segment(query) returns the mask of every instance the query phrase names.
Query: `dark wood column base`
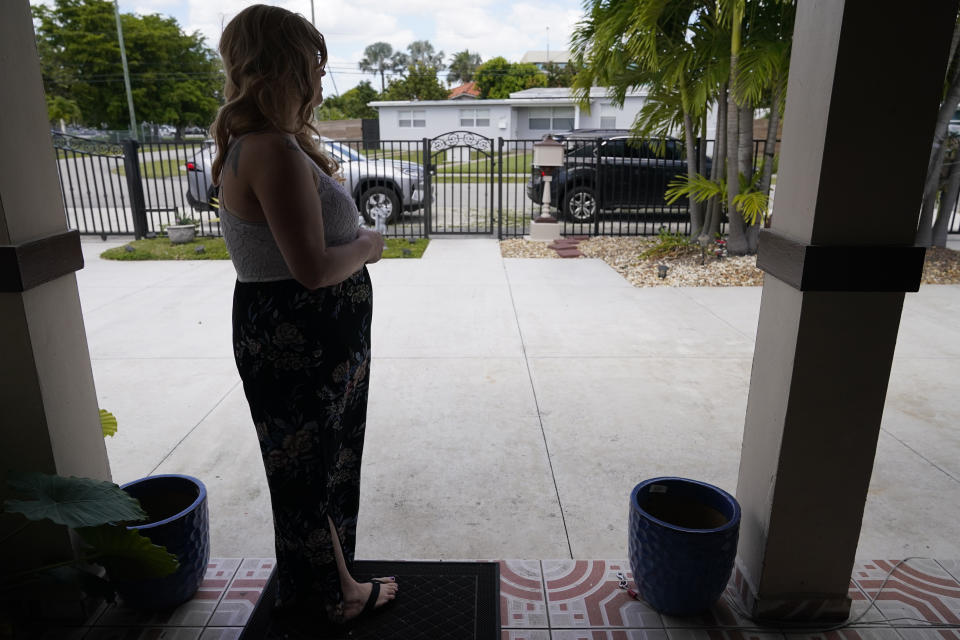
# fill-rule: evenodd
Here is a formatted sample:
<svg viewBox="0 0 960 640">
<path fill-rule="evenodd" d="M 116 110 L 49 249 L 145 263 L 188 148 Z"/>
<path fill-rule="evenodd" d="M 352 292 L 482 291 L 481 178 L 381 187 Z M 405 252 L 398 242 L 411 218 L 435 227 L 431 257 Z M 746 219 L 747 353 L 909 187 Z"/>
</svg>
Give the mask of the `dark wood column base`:
<svg viewBox="0 0 960 640">
<path fill-rule="evenodd" d="M 801 291 L 888 292 L 917 292 L 921 283 L 925 252 L 925 248 L 917 246 L 834 246 L 805 245 L 771 230 L 763 229 L 760 234 L 757 261 L 757 267 Z"/>
<path fill-rule="evenodd" d="M 84 265 L 80 242 L 79 231 L 71 230 L 41 239 L 17 245 L 0 245 L 0 292 L 23 292 L 67 274 L 80 270 Z"/>
</svg>

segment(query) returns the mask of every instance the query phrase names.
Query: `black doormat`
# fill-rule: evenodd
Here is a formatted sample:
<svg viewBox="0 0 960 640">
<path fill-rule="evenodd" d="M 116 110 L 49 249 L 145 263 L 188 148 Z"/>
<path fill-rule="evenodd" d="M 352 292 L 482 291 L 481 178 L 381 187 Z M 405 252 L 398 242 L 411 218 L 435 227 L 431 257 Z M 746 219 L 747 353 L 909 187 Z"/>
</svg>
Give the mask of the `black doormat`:
<svg viewBox="0 0 960 640">
<path fill-rule="evenodd" d="M 364 619 L 348 632 L 327 632 L 322 637 L 332 640 L 500 640 L 499 581 L 499 565 L 495 562 L 459 562 L 356 561 L 351 570 L 358 581 L 384 576 L 396 576 L 400 589 L 398 598 Z M 272 605 L 276 577 L 275 572 L 242 637 L 246 640 L 261 637 L 269 609 Z"/>
</svg>

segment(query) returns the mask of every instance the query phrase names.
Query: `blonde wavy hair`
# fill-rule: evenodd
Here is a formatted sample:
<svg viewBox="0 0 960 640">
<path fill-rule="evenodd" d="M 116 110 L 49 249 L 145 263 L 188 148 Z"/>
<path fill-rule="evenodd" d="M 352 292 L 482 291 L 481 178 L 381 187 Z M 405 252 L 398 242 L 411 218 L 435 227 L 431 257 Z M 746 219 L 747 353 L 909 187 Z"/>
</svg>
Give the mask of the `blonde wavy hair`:
<svg viewBox="0 0 960 640">
<path fill-rule="evenodd" d="M 327 52 L 324 38 L 311 23 L 299 15 L 278 7 L 259 4 L 248 7 L 235 16 L 226 26 L 221 37 L 219 48 L 226 76 L 224 94 L 226 99 L 209 131 L 216 144 L 217 153 L 212 166 L 212 180 L 218 186 L 230 139 L 246 133 L 273 128 L 294 135 L 300 147 L 328 175 L 335 175 L 338 164 L 321 150 L 312 135 L 320 135 L 313 123 L 313 103 L 315 92 L 314 72 L 317 64 L 326 66 Z M 300 99 L 293 130 L 280 119 L 288 112 L 290 96 Z"/>
</svg>

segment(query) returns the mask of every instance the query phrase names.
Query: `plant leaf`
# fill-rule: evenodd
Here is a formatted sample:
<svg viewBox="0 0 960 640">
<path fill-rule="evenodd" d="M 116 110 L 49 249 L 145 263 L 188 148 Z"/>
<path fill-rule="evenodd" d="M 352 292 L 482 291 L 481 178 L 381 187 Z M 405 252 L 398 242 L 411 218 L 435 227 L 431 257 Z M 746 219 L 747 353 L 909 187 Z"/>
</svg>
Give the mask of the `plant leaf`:
<svg viewBox="0 0 960 640">
<path fill-rule="evenodd" d="M 102 525 L 95 527 L 86 527 L 78 529 L 78 533 L 86 543 L 92 547 L 97 556 L 94 561 L 105 567 L 112 580 L 125 580 L 160 577 L 172 574 L 180 566 L 176 556 L 168 552 L 165 547 L 156 545 L 136 530 L 118 526 Z"/>
<path fill-rule="evenodd" d="M 83 591 L 89 596 L 97 596 L 105 598 L 109 602 L 114 603 L 116 595 L 116 589 L 109 580 L 93 574 L 77 567 L 58 567 L 43 572 L 43 574 L 60 583 L 74 585 Z"/>
<path fill-rule="evenodd" d="M 761 222 L 765 221 L 767 214 L 768 200 L 768 196 L 758 191 L 749 191 L 751 192 L 741 193 L 734 197 L 734 204 L 736 208 L 741 214 L 744 220 L 751 225 L 755 224 L 759 216 Z"/>
<path fill-rule="evenodd" d="M 147 516 L 137 500 L 112 483 L 87 478 L 65 477 L 34 472 L 11 472 L 7 483 L 12 489 L 27 494 L 28 500 L 9 499 L 4 502 L 4 511 L 19 513 L 31 520 L 47 519 L 72 528 L 96 526 L 116 522 L 145 520 Z"/>
<path fill-rule="evenodd" d="M 104 437 L 111 437 L 115 435 L 117 431 L 117 419 L 108 411 L 101 409 L 99 410 L 102 432 Z"/>
</svg>

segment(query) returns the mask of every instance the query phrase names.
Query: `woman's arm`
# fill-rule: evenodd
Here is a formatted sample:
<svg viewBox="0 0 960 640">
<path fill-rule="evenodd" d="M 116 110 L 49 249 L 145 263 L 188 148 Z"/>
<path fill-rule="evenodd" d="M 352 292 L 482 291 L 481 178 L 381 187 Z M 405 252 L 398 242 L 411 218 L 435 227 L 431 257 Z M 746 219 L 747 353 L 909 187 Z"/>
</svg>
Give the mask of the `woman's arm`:
<svg viewBox="0 0 960 640">
<path fill-rule="evenodd" d="M 245 136 L 243 150 L 237 149 L 232 163 L 224 166 L 224 171 L 236 171 L 241 180 L 247 182 L 258 201 L 277 244 L 293 277 L 305 287 L 311 289 L 333 285 L 343 281 L 367 263 L 379 260 L 383 244 L 382 236 L 375 232 L 363 232 L 352 242 L 334 247 L 326 247 L 324 235 L 321 200 L 318 193 L 312 168 L 292 138 L 275 133 Z"/>
</svg>

